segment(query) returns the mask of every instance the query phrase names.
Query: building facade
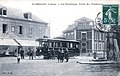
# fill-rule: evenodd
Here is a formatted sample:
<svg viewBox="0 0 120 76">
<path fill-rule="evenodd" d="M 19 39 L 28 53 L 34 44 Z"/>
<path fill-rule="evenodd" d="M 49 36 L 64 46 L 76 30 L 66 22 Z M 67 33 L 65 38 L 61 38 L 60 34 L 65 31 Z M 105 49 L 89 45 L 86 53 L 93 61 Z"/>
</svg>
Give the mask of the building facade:
<svg viewBox="0 0 120 76">
<path fill-rule="evenodd" d="M 9 50 L 9 51 L 20 50 L 16 47 L 21 46 L 26 50 L 31 47 L 31 49 L 32 49 L 38 45 L 36 44 L 35 40 L 39 38 L 43 38 L 45 36 L 50 37 L 50 33 L 49 35 L 50 30 L 48 25 L 49 24 L 45 22 L 41 20 L 41 19 L 34 15 L 30 12 L 24 12 L 20 10 L 16 9 L 3 6 L 0 6 L 0 43 L 1 41 L 0 46 L 0 53 L 2 53 Z"/>
<path fill-rule="evenodd" d="M 84 17 L 81 18 L 77 20 L 71 25 L 69 25 L 67 29 L 63 31 L 63 37 L 67 39 L 68 39 L 72 40 L 70 39 L 76 40 L 80 42 L 80 46 L 79 47 L 81 54 L 83 53 L 87 53 L 91 54 L 90 53 L 92 54 L 94 52 L 101 53 L 105 53 L 103 52 L 107 49 L 105 48 L 106 46 L 106 34 L 102 32 L 98 31 L 98 30 L 95 25 L 94 21 L 88 18 Z"/>
</svg>

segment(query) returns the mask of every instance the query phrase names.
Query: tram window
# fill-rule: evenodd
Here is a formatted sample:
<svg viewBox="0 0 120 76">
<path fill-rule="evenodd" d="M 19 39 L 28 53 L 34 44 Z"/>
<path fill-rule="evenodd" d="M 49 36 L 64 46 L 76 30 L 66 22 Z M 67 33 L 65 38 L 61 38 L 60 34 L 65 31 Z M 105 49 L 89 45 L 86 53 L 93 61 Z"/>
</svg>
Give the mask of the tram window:
<svg viewBox="0 0 120 76">
<path fill-rule="evenodd" d="M 59 43 L 56 43 L 56 47 L 59 47 Z"/>
<path fill-rule="evenodd" d="M 49 47 L 52 47 L 52 43 L 49 43 Z"/>
<path fill-rule="evenodd" d="M 73 46 L 72 42 L 71 44 L 70 42 L 70 48 L 74 47 Z"/>
<path fill-rule="evenodd" d="M 63 48 L 64 47 L 67 47 L 67 44 L 66 43 L 62 43 Z"/>
<path fill-rule="evenodd" d="M 73 42 L 73 46 L 75 49 L 76 46 Z"/>
<path fill-rule="evenodd" d="M 60 47 L 60 43 L 58 43 L 58 47 Z"/>
<path fill-rule="evenodd" d="M 54 42 L 52 42 L 52 47 L 54 47 Z"/>
<path fill-rule="evenodd" d="M 78 48 L 78 45 L 76 43 L 76 48 Z"/>
</svg>

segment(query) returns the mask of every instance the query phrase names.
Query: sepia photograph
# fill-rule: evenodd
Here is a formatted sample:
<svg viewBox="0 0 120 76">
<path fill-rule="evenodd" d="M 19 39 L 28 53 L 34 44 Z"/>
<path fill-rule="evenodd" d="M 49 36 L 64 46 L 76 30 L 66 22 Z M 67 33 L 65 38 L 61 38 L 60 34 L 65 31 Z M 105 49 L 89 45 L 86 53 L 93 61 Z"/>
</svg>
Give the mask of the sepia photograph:
<svg viewBox="0 0 120 76">
<path fill-rule="evenodd" d="M 0 0 L 0 76 L 120 76 L 120 0 Z"/>
</svg>

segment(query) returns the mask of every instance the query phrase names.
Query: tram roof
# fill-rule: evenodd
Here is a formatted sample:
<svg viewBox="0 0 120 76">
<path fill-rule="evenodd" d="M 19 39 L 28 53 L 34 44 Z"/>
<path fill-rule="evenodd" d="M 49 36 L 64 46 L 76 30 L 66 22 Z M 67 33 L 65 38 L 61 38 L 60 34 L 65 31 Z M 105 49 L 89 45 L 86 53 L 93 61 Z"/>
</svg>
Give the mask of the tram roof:
<svg viewBox="0 0 120 76">
<path fill-rule="evenodd" d="M 35 41 L 57 41 L 70 42 L 78 42 L 80 41 L 72 40 L 61 39 L 57 39 L 45 38 L 40 38 Z"/>
</svg>

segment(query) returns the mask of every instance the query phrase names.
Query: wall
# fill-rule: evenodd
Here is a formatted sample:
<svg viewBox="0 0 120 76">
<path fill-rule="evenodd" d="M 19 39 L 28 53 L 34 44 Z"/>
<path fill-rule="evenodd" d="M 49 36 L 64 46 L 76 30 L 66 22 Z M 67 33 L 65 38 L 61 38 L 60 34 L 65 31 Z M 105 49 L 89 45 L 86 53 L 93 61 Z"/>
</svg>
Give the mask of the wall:
<svg viewBox="0 0 120 76">
<path fill-rule="evenodd" d="M 0 38 L 8 38 L 23 39 L 27 39 L 34 40 L 38 38 L 42 38 L 45 34 L 46 36 L 46 29 L 48 28 L 46 24 L 40 23 L 29 21 L 20 20 L 14 19 L 4 18 L 0 17 Z M 4 34 L 3 32 L 2 34 L 2 24 L 7 24 L 8 26 L 8 33 Z M 23 26 L 23 34 L 18 34 L 19 28 L 18 30 L 19 26 Z M 11 27 L 15 27 L 15 31 L 13 32 L 11 31 Z"/>
</svg>

